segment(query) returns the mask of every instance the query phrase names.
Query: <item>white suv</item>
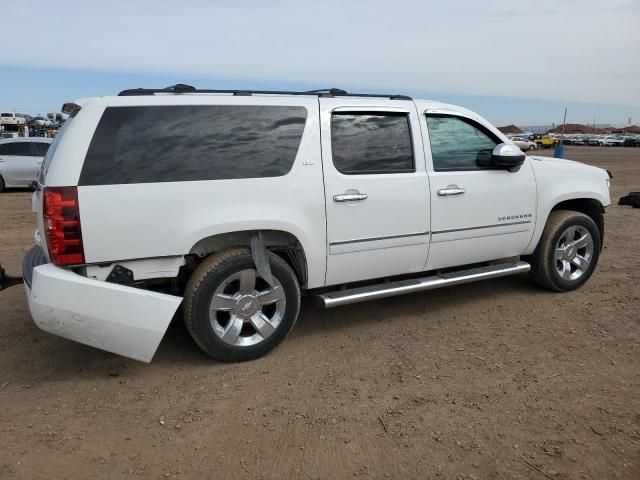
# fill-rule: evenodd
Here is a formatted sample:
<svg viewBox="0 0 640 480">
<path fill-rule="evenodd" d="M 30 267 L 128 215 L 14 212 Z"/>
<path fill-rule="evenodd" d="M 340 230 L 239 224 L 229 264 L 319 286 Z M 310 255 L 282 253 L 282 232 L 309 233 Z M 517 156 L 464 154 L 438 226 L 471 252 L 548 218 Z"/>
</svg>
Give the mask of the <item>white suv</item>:
<svg viewBox="0 0 640 480">
<path fill-rule="evenodd" d="M 24 117 L 17 116 L 15 113 L 9 112 L 0 112 L 0 125 L 7 126 L 19 126 L 23 125 L 27 122 Z"/>
<path fill-rule="evenodd" d="M 526 156 L 486 120 L 464 108 L 401 96 L 348 94 L 338 89 L 304 92 L 217 91 L 178 85 L 164 89 L 126 90 L 117 96 L 83 99 L 63 107 L 71 117 L 53 143 L 44 163 L 35 197 L 40 243 L 24 258 L 23 271 L 31 314 L 40 329 L 142 361 L 150 361 L 178 307 L 196 344 L 209 355 L 225 361 L 247 360 L 266 354 L 287 336 L 298 318 L 302 291 L 328 307 L 531 271 L 532 279 L 555 291 L 567 291 L 581 286 L 593 273 L 602 247 L 604 207 L 610 204 L 608 171 L 569 161 Z"/>
</svg>

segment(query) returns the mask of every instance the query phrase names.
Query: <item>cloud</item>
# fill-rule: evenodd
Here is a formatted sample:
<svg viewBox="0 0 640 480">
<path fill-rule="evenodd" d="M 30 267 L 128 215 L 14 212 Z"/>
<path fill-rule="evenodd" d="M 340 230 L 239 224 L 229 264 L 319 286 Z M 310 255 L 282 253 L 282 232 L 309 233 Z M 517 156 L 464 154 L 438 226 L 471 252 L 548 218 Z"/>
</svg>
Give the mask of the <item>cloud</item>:
<svg viewBox="0 0 640 480">
<path fill-rule="evenodd" d="M 69 0 L 57 3 L 23 0 L 2 5 L 4 46 L 0 51 L 0 64 L 141 73 L 148 73 L 313 83 L 322 86 L 356 85 L 371 89 L 422 90 L 557 99 L 640 106 L 640 28 L 640 2 L 624 0 L 596 1 L 543 0 L 532 2 L 458 0 L 446 2 L 407 0 L 250 1 L 238 0 L 233 2 L 186 0 L 180 2 L 151 0 L 125 1 Z"/>
</svg>

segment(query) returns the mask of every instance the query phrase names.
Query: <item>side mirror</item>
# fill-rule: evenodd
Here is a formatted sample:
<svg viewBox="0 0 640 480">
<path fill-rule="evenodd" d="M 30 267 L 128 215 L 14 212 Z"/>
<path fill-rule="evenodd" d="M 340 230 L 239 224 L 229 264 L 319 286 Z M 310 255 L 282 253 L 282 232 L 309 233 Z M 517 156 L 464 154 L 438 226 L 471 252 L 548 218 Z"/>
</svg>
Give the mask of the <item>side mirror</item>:
<svg viewBox="0 0 640 480">
<path fill-rule="evenodd" d="M 496 145 L 492 152 L 491 161 L 492 166 L 512 170 L 517 170 L 525 160 L 526 156 L 518 147 L 512 144 L 504 143 Z"/>
</svg>

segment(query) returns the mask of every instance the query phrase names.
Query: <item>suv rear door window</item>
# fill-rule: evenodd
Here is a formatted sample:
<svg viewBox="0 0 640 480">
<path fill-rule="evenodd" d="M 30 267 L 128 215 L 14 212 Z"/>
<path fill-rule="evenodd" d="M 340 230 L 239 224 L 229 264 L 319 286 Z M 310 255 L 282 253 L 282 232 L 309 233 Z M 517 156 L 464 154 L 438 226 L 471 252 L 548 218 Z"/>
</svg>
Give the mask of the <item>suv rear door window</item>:
<svg viewBox="0 0 640 480">
<path fill-rule="evenodd" d="M 415 170 L 409 119 L 407 113 L 383 112 L 353 112 L 345 113 L 337 112 L 332 115 L 331 131 L 333 163 L 338 171 L 344 174 L 377 174 L 414 172 Z"/>
<path fill-rule="evenodd" d="M 306 108 L 297 106 L 208 106 L 169 106 L 111 107 L 106 109 L 98 125 L 87 154 L 80 179 L 80 185 L 100 185 L 272 177 L 286 175 L 293 166 L 304 128 L 307 114 Z"/>
<path fill-rule="evenodd" d="M 429 134 L 434 170 L 438 171 L 463 170 L 475 170 L 489 167 L 493 148 L 500 142 L 482 127 L 471 120 L 449 115 L 428 114 L 426 117 Z"/>
<path fill-rule="evenodd" d="M 10 142 L 8 143 L 0 144 L 0 155 L 15 156 L 32 156 L 31 146 L 29 142 Z"/>
</svg>

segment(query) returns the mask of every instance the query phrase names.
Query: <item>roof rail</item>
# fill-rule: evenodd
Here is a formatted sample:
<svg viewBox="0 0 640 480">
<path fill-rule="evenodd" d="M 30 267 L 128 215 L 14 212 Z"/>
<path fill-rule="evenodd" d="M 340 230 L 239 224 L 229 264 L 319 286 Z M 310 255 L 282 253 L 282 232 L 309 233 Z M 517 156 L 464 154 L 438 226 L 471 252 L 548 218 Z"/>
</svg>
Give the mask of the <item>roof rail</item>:
<svg viewBox="0 0 640 480">
<path fill-rule="evenodd" d="M 129 89 L 121 91 L 117 96 L 139 96 L 161 94 L 203 93 L 216 93 L 229 94 L 237 96 L 250 96 L 254 94 L 293 95 L 314 95 L 324 97 L 335 97 L 339 96 L 358 97 L 387 98 L 394 100 L 413 100 L 409 96 L 394 94 L 369 94 L 349 93 L 344 90 L 335 88 L 322 89 L 306 91 L 289 91 L 267 90 L 246 90 L 218 89 L 197 89 L 192 86 L 184 84 L 178 84 L 160 89 L 149 89 L 143 88 Z"/>
</svg>

